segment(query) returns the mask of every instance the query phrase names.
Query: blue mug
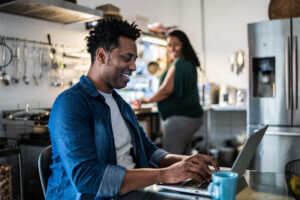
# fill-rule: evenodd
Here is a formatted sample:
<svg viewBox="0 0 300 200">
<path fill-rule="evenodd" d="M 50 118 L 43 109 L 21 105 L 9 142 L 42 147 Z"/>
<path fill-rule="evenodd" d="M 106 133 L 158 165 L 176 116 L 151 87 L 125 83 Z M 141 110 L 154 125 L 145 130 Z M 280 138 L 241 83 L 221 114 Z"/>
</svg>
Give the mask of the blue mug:
<svg viewBox="0 0 300 200">
<path fill-rule="evenodd" d="M 234 172 L 214 172 L 212 176 L 212 181 L 209 185 L 208 190 L 210 194 L 211 197 L 216 200 L 233 200 L 235 199 L 238 174 Z"/>
</svg>

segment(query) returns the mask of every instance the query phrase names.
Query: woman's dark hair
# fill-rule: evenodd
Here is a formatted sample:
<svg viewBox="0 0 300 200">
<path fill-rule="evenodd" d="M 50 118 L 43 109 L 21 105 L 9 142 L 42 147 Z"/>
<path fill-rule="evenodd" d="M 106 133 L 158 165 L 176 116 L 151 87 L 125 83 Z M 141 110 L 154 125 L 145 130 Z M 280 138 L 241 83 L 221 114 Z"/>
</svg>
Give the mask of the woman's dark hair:
<svg viewBox="0 0 300 200">
<path fill-rule="evenodd" d="M 109 18 L 107 19 L 103 19 L 99 20 L 97 25 L 94 29 L 89 32 L 89 36 L 86 37 L 87 43 L 87 49 L 91 56 L 91 61 L 93 65 L 94 62 L 97 49 L 101 47 L 106 51 L 110 52 L 111 51 L 115 48 L 119 46 L 119 40 L 120 36 L 122 36 L 131 39 L 135 41 L 141 34 L 141 30 L 137 28 L 137 26 L 134 22 L 130 24 L 126 21 L 125 21 L 118 19 L 113 18 Z"/>
<path fill-rule="evenodd" d="M 200 72 L 201 70 L 201 68 L 200 63 L 196 54 L 186 34 L 182 31 L 178 30 L 174 30 L 168 34 L 168 36 L 172 36 L 176 37 L 181 41 L 182 45 L 182 54 L 183 58 L 184 58 L 189 61 L 195 66 L 200 68 Z"/>
</svg>

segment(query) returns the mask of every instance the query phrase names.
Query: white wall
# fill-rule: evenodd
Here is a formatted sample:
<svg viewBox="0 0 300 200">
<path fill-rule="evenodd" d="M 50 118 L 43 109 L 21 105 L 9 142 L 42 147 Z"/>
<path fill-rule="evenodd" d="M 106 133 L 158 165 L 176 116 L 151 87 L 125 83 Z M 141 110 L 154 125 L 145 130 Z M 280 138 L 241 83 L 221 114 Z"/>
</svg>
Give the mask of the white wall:
<svg viewBox="0 0 300 200">
<path fill-rule="evenodd" d="M 202 40 L 201 42 L 202 34 L 201 9 L 201 1 L 197 0 L 190 0 L 188 1 L 182 1 L 182 5 L 181 10 L 182 8 L 182 22 L 183 22 L 180 27 L 188 36 L 191 43 L 194 49 L 199 57 L 200 59 L 203 49 L 202 51 L 201 45 L 202 47 Z"/>
<path fill-rule="evenodd" d="M 205 22 L 205 32 L 206 54 L 206 67 L 207 77 L 210 82 L 215 82 L 221 84 L 225 84 L 240 88 L 248 88 L 248 65 L 239 76 L 230 71 L 229 57 L 231 53 L 240 49 L 247 52 L 247 23 L 251 23 L 255 22 L 268 20 L 268 8 L 270 0 L 204 0 Z"/>
</svg>

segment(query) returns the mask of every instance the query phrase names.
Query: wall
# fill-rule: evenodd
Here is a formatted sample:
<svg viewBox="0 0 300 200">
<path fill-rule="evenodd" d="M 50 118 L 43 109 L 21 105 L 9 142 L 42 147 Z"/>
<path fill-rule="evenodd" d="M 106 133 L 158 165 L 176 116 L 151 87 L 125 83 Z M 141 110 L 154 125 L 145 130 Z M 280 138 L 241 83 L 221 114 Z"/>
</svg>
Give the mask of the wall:
<svg viewBox="0 0 300 200">
<path fill-rule="evenodd" d="M 191 0 L 187 1 L 182 1 L 182 23 L 180 27 L 179 28 L 183 30 L 187 35 L 200 61 L 201 68 L 204 72 L 204 67 L 203 63 L 204 63 L 205 56 L 204 52 L 205 52 L 203 40 L 204 34 L 203 36 L 203 31 L 202 26 L 203 28 L 202 4 L 203 0 Z M 198 79 L 198 83 L 202 85 L 202 84 L 206 82 L 206 80 L 203 73 L 198 73 L 198 75 L 200 75 Z"/>
<path fill-rule="evenodd" d="M 230 71 L 229 57 L 231 53 L 240 49 L 247 53 L 247 24 L 262 21 L 268 20 L 268 8 L 270 0 L 242 0 L 244 1 L 236 0 L 204 0 L 204 15 L 205 17 L 204 22 L 206 53 L 206 69 L 208 81 L 220 84 L 225 84 L 237 87 L 238 88 L 248 88 L 248 65 L 239 76 Z"/>
</svg>

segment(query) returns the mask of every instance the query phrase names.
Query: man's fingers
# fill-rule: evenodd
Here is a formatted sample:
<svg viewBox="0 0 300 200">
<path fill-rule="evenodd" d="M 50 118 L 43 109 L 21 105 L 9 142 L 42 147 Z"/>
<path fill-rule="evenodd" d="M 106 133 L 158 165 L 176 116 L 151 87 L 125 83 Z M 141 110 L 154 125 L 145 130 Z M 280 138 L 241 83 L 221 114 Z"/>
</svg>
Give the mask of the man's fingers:
<svg viewBox="0 0 300 200">
<path fill-rule="evenodd" d="M 200 175 L 204 181 L 210 181 L 211 176 L 211 172 L 208 167 L 204 164 L 198 164 L 190 162 L 191 163 L 186 163 L 187 165 L 187 170 L 194 173 L 195 174 Z"/>
<path fill-rule="evenodd" d="M 191 178 L 201 183 L 206 182 L 206 179 L 204 178 L 200 175 L 196 173 L 192 173 L 191 176 Z"/>
<path fill-rule="evenodd" d="M 219 171 L 219 165 L 218 164 L 213 157 L 208 156 L 204 157 L 204 158 L 208 164 L 213 166 L 215 169 L 215 170 Z"/>
<path fill-rule="evenodd" d="M 204 162 L 205 164 L 213 166 L 215 169 L 216 170 L 218 171 L 219 170 L 219 166 L 218 164 L 213 157 L 205 155 L 198 154 L 194 156 L 191 159 L 192 162 L 195 162 L 199 164 L 200 163 Z"/>
<path fill-rule="evenodd" d="M 200 168 L 203 168 L 207 173 L 211 174 L 211 169 L 210 171 L 208 164 L 209 166 L 209 162 L 207 160 L 200 157 L 196 157 L 198 158 L 191 160 L 193 164 L 194 163 L 198 165 L 202 167 Z"/>
</svg>

